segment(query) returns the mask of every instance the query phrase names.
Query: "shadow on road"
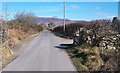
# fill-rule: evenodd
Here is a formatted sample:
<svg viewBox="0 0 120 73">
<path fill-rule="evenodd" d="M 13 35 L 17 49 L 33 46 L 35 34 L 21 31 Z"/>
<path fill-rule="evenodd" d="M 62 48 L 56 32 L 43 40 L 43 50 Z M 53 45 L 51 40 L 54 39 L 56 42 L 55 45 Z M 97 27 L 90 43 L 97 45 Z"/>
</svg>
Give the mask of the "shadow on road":
<svg viewBox="0 0 120 73">
<path fill-rule="evenodd" d="M 59 46 L 55 46 L 55 48 L 63 49 L 67 49 L 67 47 L 74 45 L 72 44 L 60 44 Z"/>
</svg>

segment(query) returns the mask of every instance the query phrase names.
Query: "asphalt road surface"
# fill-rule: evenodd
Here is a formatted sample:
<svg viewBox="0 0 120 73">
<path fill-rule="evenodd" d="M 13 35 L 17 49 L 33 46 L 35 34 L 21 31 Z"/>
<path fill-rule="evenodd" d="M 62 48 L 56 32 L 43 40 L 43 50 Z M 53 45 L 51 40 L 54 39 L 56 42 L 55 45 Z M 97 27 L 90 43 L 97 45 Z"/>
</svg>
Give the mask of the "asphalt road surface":
<svg viewBox="0 0 120 73">
<path fill-rule="evenodd" d="M 66 49 L 61 48 L 60 44 L 68 44 L 72 43 L 72 40 L 69 40 L 58 37 L 54 35 L 49 31 L 46 30 L 42 32 L 29 43 L 28 46 L 25 46 L 23 51 L 21 52 L 20 56 L 6 66 L 3 70 L 4 71 L 76 71 L 76 69 L 68 55 L 66 51 L 64 50 Z"/>
</svg>

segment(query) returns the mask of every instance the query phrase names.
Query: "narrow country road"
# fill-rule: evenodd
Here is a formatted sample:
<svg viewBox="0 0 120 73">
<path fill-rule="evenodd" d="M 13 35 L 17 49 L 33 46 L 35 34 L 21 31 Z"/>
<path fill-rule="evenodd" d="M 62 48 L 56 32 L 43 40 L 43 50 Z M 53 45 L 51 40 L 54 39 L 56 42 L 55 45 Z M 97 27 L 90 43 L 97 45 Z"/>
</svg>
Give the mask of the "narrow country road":
<svg viewBox="0 0 120 73">
<path fill-rule="evenodd" d="M 54 35 L 49 31 L 46 30 L 42 32 L 29 43 L 29 46 L 25 47 L 23 52 L 21 53 L 19 57 L 9 64 L 2 70 L 5 71 L 76 71 L 76 68 L 74 66 L 67 53 L 64 49 L 57 48 L 56 46 L 59 46 L 61 44 L 68 44 L 72 43 L 72 40 L 63 39 L 58 37 Z"/>
</svg>

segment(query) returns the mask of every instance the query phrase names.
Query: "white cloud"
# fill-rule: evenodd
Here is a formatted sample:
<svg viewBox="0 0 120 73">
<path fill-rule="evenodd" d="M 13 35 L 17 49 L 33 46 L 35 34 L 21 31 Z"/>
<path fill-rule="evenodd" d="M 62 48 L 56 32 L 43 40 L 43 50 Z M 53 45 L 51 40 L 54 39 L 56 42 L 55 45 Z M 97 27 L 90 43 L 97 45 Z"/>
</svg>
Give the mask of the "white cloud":
<svg viewBox="0 0 120 73">
<path fill-rule="evenodd" d="M 67 8 L 75 9 L 79 9 L 80 7 L 80 5 L 74 4 L 72 5 L 67 6 Z"/>
<path fill-rule="evenodd" d="M 101 9 L 101 7 L 96 7 L 97 10 Z"/>
</svg>

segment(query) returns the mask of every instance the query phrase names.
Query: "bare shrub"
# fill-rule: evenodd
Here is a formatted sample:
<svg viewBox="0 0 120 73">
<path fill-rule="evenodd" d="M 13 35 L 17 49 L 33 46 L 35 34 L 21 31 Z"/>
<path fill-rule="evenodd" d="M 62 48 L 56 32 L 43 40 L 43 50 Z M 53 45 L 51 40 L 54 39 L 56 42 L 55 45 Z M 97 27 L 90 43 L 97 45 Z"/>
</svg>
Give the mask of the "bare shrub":
<svg viewBox="0 0 120 73">
<path fill-rule="evenodd" d="M 29 13 L 21 12 L 22 13 L 18 12 L 20 13 L 16 13 L 15 17 L 15 21 L 17 21 L 19 25 L 15 25 L 18 26 L 20 25 L 21 29 L 25 31 L 26 32 L 30 31 L 31 30 L 39 31 L 37 30 L 41 31 L 39 30 L 43 30 L 41 29 L 43 28 L 37 25 L 36 17 L 33 13 Z"/>
<path fill-rule="evenodd" d="M 75 23 L 71 23 L 66 25 L 65 31 L 64 33 L 63 26 L 59 26 L 53 29 L 53 32 L 56 32 L 63 35 L 64 36 L 69 36 L 67 37 L 72 38 L 74 34 L 77 30 L 79 28 L 87 26 L 85 25 L 87 24 L 76 22 Z"/>
</svg>

